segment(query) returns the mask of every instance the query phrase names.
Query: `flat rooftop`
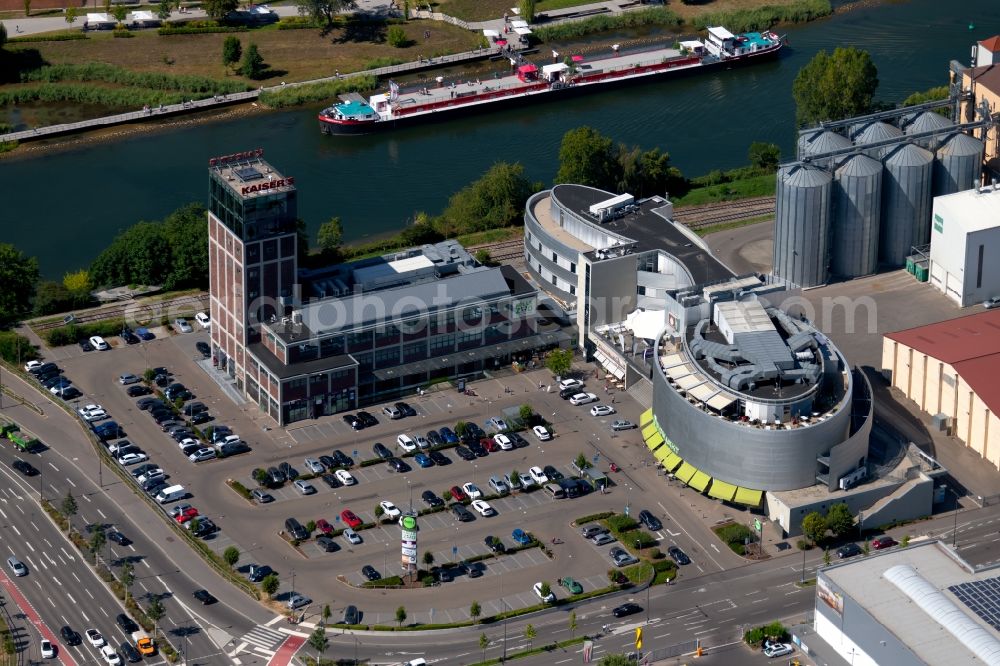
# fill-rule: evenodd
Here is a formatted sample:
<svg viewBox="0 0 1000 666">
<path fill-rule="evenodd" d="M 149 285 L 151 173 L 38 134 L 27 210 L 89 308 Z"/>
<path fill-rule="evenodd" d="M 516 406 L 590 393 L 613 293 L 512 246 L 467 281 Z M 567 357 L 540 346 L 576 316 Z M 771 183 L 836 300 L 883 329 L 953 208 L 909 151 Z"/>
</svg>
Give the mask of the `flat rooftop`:
<svg viewBox="0 0 1000 666">
<path fill-rule="evenodd" d="M 247 152 L 213 159 L 209 161 L 209 168 L 239 196 L 245 200 L 279 192 L 295 191 L 294 178 L 286 177 L 261 157 L 263 151 L 249 151 Z"/>
<path fill-rule="evenodd" d="M 734 277 L 733 272 L 657 210 L 666 207 L 669 202 L 659 197 L 655 197 L 636 202 L 636 208 L 633 212 L 606 222 L 599 222 L 589 215 L 590 206 L 613 198 L 614 193 L 576 184 L 560 184 L 551 188 L 552 196 L 564 207 L 574 212 L 579 218 L 600 228 L 632 240 L 636 243 L 634 252 L 661 250 L 675 257 L 688 270 L 695 284 L 713 282 Z"/>
<path fill-rule="evenodd" d="M 874 551 L 868 557 L 858 557 L 822 570 L 821 574 L 865 609 L 874 619 L 895 636 L 926 664 L 1000 664 L 1000 633 L 971 608 L 951 587 L 959 586 L 975 588 L 1000 575 L 997 569 L 976 571 L 940 541 L 925 541 L 909 547 L 882 552 Z"/>
<path fill-rule="evenodd" d="M 967 232 L 976 232 L 994 228 L 1000 226 L 1000 186 L 986 186 L 979 190 L 973 189 L 936 197 L 935 200 L 947 206 L 950 210 L 959 213 L 955 216 L 949 215 L 943 224 L 950 225 L 958 225 Z"/>
<path fill-rule="evenodd" d="M 532 210 L 533 215 L 542 227 L 552 238 L 573 249 L 585 253 L 596 249 L 563 229 L 551 216 L 551 205 L 552 197 L 550 195 L 538 198 Z"/>
</svg>

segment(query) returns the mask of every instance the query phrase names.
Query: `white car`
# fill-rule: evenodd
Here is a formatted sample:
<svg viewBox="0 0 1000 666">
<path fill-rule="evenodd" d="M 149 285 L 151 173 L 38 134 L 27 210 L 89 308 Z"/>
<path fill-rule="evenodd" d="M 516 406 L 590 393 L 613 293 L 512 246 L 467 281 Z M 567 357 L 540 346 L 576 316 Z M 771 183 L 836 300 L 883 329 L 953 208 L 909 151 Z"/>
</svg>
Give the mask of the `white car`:
<svg viewBox="0 0 1000 666">
<path fill-rule="evenodd" d="M 40 646 L 40 651 L 42 659 L 50 659 L 55 658 L 55 650 L 53 644 L 48 640 L 42 639 Z"/>
<path fill-rule="evenodd" d="M 590 410 L 590 415 L 597 417 L 610 415 L 616 413 L 615 408 L 609 405 L 600 404 L 593 406 Z"/>
<path fill-rule="evenodd" d="M 316 459 L 306 457 L 304 461 L 305 466 L 313 473 L 318 474 L 322 474 L 325 470 L 324 466 Z"/>
<path fill-rule="evenodd" d="M 105 660 L 109 666 L 117 666 L 121 664 L 122 660 L 113 647 L 105 644 L 101 648 L 101 652 Z"/>
<path fill-rule="evenodd" d="M 536 595 L 542 602 L 547 603 L 553 603 L 556 599 L 555 594 L 551 592 L 551 588 L 546 596 L 542 594 L 542 587 L 543 583 L 538 582 L 533 585 L 533 590 Z"/>
<path fill-rule="evenodd" d="M 30 372 L 35 369 L 40 368 L 43 364 L 43 362 L 38 360 L 33 360 L 26 363 L 24 367 L 25 372 Z"/>
<path fill-rule="evenodd" d="M 597 401 L 598 399 L 596 395 L 592 393 L 579 393 L 574 395 L 570 399 L 570 403 L 576 406 L 582 405 Z"/>
<path fill-rule="evenodd" d="M 141 484 L 145 483 L 145 482 L 154 478 L 165 478 L 165 474 L 162 468 L 157 467 L 149 470 L 137 477 L 137 481 Z M 180 505 L 188 508 L 191 505 Z"/>
<path fill-rule="evenodd" d="M 214 459 L 218 456 L 215 449 L 203 447 L 191 453 L 188 457 L 189 460 L 196 463 Z"/>
<path fill-rule="evenodd" d="M 528 469 L 528 473 L 533 481 L 537 484 L 541 486 L 548 482 L 549 480 L 547 476 L 540 467 L 534 466 Z"/>
<path fill-rule="evenodd" d="M 99 351 L 109 350 L 110 348 L 109 344 L 100 336 L 93 336 L 89 338 L 90 345 L 96 350 Z"/>
<path fill-rule="evenodd" d="M 124 466 L 129 466 L 147 461 L 149 458 L 145 453 L 129 452 L 124 454 L 117 459 L 118 463 Z"/>
<path fill-rule="evenodd" d="M 494 436 L 495 443 L 503 450 L 507 451 L 509 450 L 513 450 L 515 447 L 513 443 L 508 436 L 502 434 L 498 434 Z"/>
<path fill-rule="evenodd" d="M 129 385 L 138 383 L 142 380 L 134 374 L 128 373 L 119 376 L 118 380 L 119 384 L 123 385 Z"/>
<path fill-rule="evenodd" d="M 342 536 L 350 543 L 354 545 L 358 545 L 362 543 L 362 537 L 356 532 L 351 528 L 347 528 L 342 532 Z"/>
<path fill-rule="evenodd" d="M 89 422 L 97 421 L 108 417 L 107 413 L 101 405 L 90 404 L 77 409 L 81 417 L 85 420 Z"/>
<path fill-rule="evenodd" d="M 192 438 L 188 437 L 181 440 L 178 444 L 179 448 L 183 449 L 188 446 L 194 444 L 199 444 L 199 442 Z"/>
<path fill-rule="evenodd" d="M 495 515 L 495 511 L 487 501 L 478 499 L 472 501 L 471 504 L 472 508 L 482 516 L 487 517 Z"/>
<path fill-rule="evenodd" d="M 543 426 L 533 426 L 533 432 L 537 438 L 541 441 L 549 441 L 552 437 L 551 433 Z"/>
<path fill-rule="evenodd" d="M 560 391 L 571 388 L 583 388 L 584 384 L 583 382 L 577 379 L 568 378 L 570 379 L 564 379 L 559 382 L 559 389 Z"/>
<path fill-rule="evenodd" d="M 209 329 L 211 326 L 211 322 L 210 318 L 208 314 L 204 312 L 200 312 L 195 315 L 195 319 L 198 323 L 203 329 Z"/>
<path fill-rule="evenodd" d="M 790 654 L 794 651 L 792 645 L 787 643 L 769 643 L 764 649 L 764 655 L 770 658 L 774 658 Z"/>
<path fill-rule="evenodd" d="M 474 483 L 468 482 L 462 485 L 462 489 L 467 496 L 473 500 L 482 498 L 482 492 Z"/>
<path fill-rule="evenodd" d="M 348 486 L 355 485 L 356 481 L 349 471 L 342 469 L 335 471 L 335 476 L 344 486 Z"/>
<path fill-rule="evenodd" d="M 179 318 L 174 321 L 174 325 L 177 330 L 182 333 L 189 333 L 193 331 L 193 330 L 189 323 L 183 318 Z"/>
<path fill-rule="evenodd" d="M 389 518 L 395 519 L 401 516 L 401 511 L 395 506 L 393 502 L 386 500 L 382 500 L 379 504 Z"/>
<path fill-rule="evenodd" d="M 400 434 L 397 438 L 397 443 L 402 450 L 409 453 L 414 451 L 418 448 L 416 443 L 408 434 Z"/>
<path fill-rule="evenodd" d="M 87 629 L 85 633 L 88 641 L 94 648 L 100 648 L 105 645 L 105 640 L 99 631 L 95 629 Z"/>
</svg>

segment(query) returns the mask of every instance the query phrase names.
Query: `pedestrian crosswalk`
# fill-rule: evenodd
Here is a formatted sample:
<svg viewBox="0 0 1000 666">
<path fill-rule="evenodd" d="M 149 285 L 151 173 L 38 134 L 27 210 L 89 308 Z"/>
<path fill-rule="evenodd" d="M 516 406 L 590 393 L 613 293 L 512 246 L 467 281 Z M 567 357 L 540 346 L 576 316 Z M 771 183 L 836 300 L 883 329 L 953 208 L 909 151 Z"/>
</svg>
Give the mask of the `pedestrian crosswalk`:
<svg viewBox="0 0 1000 666">
<path fill-rule="evenodd" d="M 278 648 L 285 640 L 288 636 L 286 634 L 274 629 L 261 625 L 259 625 L 245 634 L 236 642 L 244 645 L 256 652 L 273 655 Z"/>
</svg>

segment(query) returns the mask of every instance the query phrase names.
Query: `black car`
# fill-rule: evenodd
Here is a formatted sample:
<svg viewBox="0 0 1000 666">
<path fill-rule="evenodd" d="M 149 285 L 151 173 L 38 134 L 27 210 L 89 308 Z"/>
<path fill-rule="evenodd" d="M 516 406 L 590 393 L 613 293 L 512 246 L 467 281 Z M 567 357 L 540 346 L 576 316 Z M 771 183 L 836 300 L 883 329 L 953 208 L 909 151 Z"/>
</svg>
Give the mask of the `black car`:
<svg viewBox="0 0 1000 666">
<path fill-rule="evenodd" d="M 42 384 L 52 379 L 60 377 L 62 374 L 62 370 L 56 369 L 41 373 L 35 376 L 37 381 Z"/>
<path fill-rule="evenodd" d="M 838 549 L 836 552 L 837 557 L 841 559 L 852 557 L 862 554 L 862 549 L 855 543 L 848 543 Z"/>
<path fill-rule="evenodd" d="M 196 528 L 191 530 L 191 532 L 195 537 L 204 538 L 213 534 L 219 530 L 218 526 L 208 518 L 199 518 Z"/>
<path fill-rule="evenodd" d="M 161 388 L 169 386 L 171 380 L 170 375 L 166 374 L 155 374 L 153 380 L 156 385 Z"/>
<path fill-rule="evenodd" d="M 448 568 L 442 567 L 443 568 L 438 568 L 433 571 L 435 579 L 440 583 L 452 582 L 454 580 L 454 576 L 452 570 Z"/>
<path fill-rule="evenodd" d="M 282 462 L 278 467 L 279 469 L 284 475 L 287 480 L 292 481 L 296 479 L 299 475 L 298 471 L 294 468 L 287 462 Z"/>
<path fill-rule="evenodd" d="M 93 347 L 88 340 L 85 339 L 78 342 L 81 351 L 85 352 L 89 352 L 93 351 Z"/>
<path fill-rule="evenodd" d="M 468 449 L 477 457 L 484 457 L 488 455 L 488 453 L 484 446 L 480 442 L 476 441 L 477 442 L 470 442 L 468 445 Z"/>
<path fill-rule="evenodd" d="M 660 520 L 653 515 L 649 510 L 642 510 L 639 515 L 639 521 L 650 530 L 655 532 L 661 530 L 663 526 Z"/>
<path fill-rule="evenodd" d="M 328 474 L 322 474 L 320 478 L 328 487 L 333 488 L 337 488 L 341 486 L 340 482 L 335 475 L 327 473 Z"/>
<path fill-rule="evenodd" d="M 193 432 L 189 429 L 185 427 L 179 427 L 170 431 L 169 435 L 178 443 L 188 438 L 194 438 Z"/>
<path fill-rule="evenodd" d="M 691 563 L 690 559 L 678 546 L 671 546 L 668 550 L 668 555 L 679 565 L 687 565 Z"/>
<path fill-rule="evenodd" d="M 445 443 L 443 439 L 439 433 L 435 430 L 431 430 L 427 432 L 426 436 L 433 446 L 440 446 Z"/>
<path fill-rule="evenodd" d="M 612 613 L 615 618 L 619 618 L 640 612 L 644 609 L 636 603 L 626 603 L 616 607 L 612 611 Z"/>
<path fill-rule="evenodd" d="M 321 465 L 323 465 L 325 469 L 329 470 L 337 467 L 336 461 L 330 456 L 326 455 L 322 455 L 317 458 Z"/>
<path fill-rule="evenodd" d="M 82 393 L 75 387 L 71 386 L 61 391 L 58 395 L 64 400 L 69 401 L 81 397 Z"/>
<path fill-rule="evenodd" d="M 409 405 L 405 402 L 396 402 L 395 407 L 405 416 L 416 416 L 417 412 Z"/>
<path fill-rule="evenodd" d="M 392 453 L 386 446 L 381 443 L 376 443 L 373 447 L 373 451 L 375 454 L 377 456 L 387 460 L 393 457 Z"/>
<path fill-rule="evenodd" d="M 285 520 L 285 529 L 293 538 L 300 541 L 308 538 L 309 534 L 305 527 L 296 519 L 293 517 Z"/>
<path fill-rule="evenodd" d="M 123 642 L 119 648 L 121 653 L 129 663 L 137 663 L 141 661 L 142 657 L 136 648 L 130 642 Z"/>
<path fill-rule="evenodd" d="M 282 485 L 286 480 L 284 473 L 279 468 L 272 466 L 267 469 L 267 474 L 269 481 L 272 485 Z"/>
<path fill-rule="evenodd" d="M 135 631 L 139 631 L 139 626 L 129 617 L 123 613 L 119 613 L 116 617 L 116 623 L 126 634 L 130 634 Z"/>
<path fill-rule="evenodd" d="M 198 341 L 195 346 L 198 351 L 202 354 L 204 358 L 209 358 L 211 355 L 211 349 L 208 343 L 202 341 Z"/>
<path fill-rule="evenodd" d="M 195 401 L 197 402 L 192 402 L 185 405 L 182 411 L 183 414 L 187 416 L 192 416 L 198 413 L 209 411 L 207 407 L 204 403 Z"/>
<path fill-rule="evenodd" d="M 148 411 L 155 406 L 165 407 L 165 404 L 157 398 L 152 397 L 149 397 L 138 400 L 135 405 L 142 411 Z"/>
<path fill-rule="evenodd" d="M 203 411 L 195 414 L 190 418 L 190 422 L 196 425 L 205 423 L 211 421 L 213 417 L 207 412 Z"/>
<path fill-rule="evenodd" d="M 451 510 L 454 516 L 461 522 L 468 522 L 476 519 L 474 516 L 463 504 L 456 503 L 451 505 Z"/>
<path fill-rule="evenodd" d="M 355 625 L 360 624 L 361 618 L 361 614 L 357 607 L 353 605 L 350 605 L 345 608 L 342 624 L 349 625 Z"/>
<path fill-rule="evenodd" d="M 357 413 L 358 420 L 359 418 L 365 427 L 370 427 L 378 425 L 378 421 L 376 417 L 370 413 L 366 411 L 361 411 Z"/>
<path fill-rule="evenodd" d="M 522 436 L 519 433 L 514 432 L 510 433 L 507 433 L 507 435 L 512 442 L 516 448 L 523 448 L 528 446 L 528 441 Z"/>
<path fill-rule="evenodd" d="M 42 384 L 46 389 L 50 389 L 57 385 L 64 384 L 68 387 L 71 383 L 71 382 L 61 375 L 57 373 L 57 375 L 43 381 Z"/>
<path fill-rule="evenodd" d="M 49 372 L 53 370 L 59 370 L 58 366 L 55 363 L 47 362 L 28 371 L 29 373 L 36 377 L 44 373 Z"/>
<path fill-rule="evenodd" d="M 373 566 L 369 565 L 365 565 L 362 570 L 362 575 L 364 575 L 368 581 L 372 581 L 381 580 L 381 575 Z"/>
<path fill-rule="evenodd" d="M 320 536 L 316 538 L 316 544 L 325 552 L 334 552 L 340 549 L 337 544 L 331 537 L 325 536 Z"/>
<path fill-rule="evenodd" d="M 154 376 L 161 375 L 169 377 L 173 374 L 165 367 L 155 367 L 151 369 Z"/>
<path fill-rule="evenodd" d="M 577 386 L 572 388 L 566 388 L 560 391 L 558 395 L 561 399 L 567 400 L 573 396 L 581 392 L 581 391 Z"/>
<path fill-rule="evenodd" d="M 213 443 L 219 443 L 227 437 L 233 434 L 231 429 L 227 426 L 223 425 L 216 425 L 212 427 L 212 434 L 211 438 Z"/>
<path fill-rule="evenodd" d="M 484 572 L 484 564 L 476 562 L 469 565 L 466 569 L 466 575 L 470 578 L 475 578 L 482 577 Z"/>
<path fill-rule="evenodd" d="M 64 626 L 59 630 L 64 643 L 69 646 L 75 646 L 81 644 L 81 636 L 69 626 Z"/>
<path fill-rule="evenodd" d="M 113 530 L 107 533 L 107 539 L 123 547 L 128 546 L 133 542 L 120 532 L 121 531 Z M 135 631 L 135 629 L 127 631 Z"/>
<path fill-rule="evenodd" d="M 216 603 L 217 599 L 210 593 L 206 590 L 200 589 L 193 592 L 193 597 L 204 605 L 208 605 Z"/>
<path fill-rule="evenodd" d="M 564 479 L 564 475 L 560 472 L 552 465 L 546 465 L 543 469 L 544 474 L 547 476 L 550 481 L 559 481 Z"/>
<path fill-rule="evenodd" d="M 450 459 L 440 451 L 436 450 L 428 452 L 428 457 L 437 465 L 446 465 L 451 463 Z"/>
<path fill-rule="evenodd" d="M 342 418 L 352 429 L 357 430 L 362 430 L 365 426 L 361 420 L 352 414 L 345 414 Z"/>
<path fill-rule="evenodd" d="M 170 486 L 161 476 L 160 478 L 150 479 L 141 485 L 143 490 L 149 495 L 154 497 L 162 490 Z"/>
<path fill-rule="evenodd" d="M 140 338 L 130 331 L 126 330 L 119 334 L 123 341 L 128 345 L 138 344 L 140 342 Z"/>
<path fill-rule="evenodd" d="M 441 498 L 436 495 L 433 491 L 429 490 L 425 490 L 421 495 L 421 499 L 430 507 L 436 507 L 441 506 L 445 503 Z"/>
<path fill-rule="evenodd" d="M 401 473 L 411 471 L 412 468 L 404 461 L 396 457 L 392 457 L 387 460 L 387 464 L 390 470 Z"/>
<path fill-rule="evenodd" d="M 354 466 L 354 459 L 348 456 L 338 449 L 332 452 L 332 456 L 335 461 L 337 466 L 350 467 Z"/>
<path fill-rule="evenodd" d="M 136 384 L 129 386 L 126 390 L 126 392 L 129 397 L 138 397 L 148 395 L 152 392 L 150 388 L 144 385 L 140 384 Z"/>
<path fill-rule="evenodd" d="M 30 464 L 23 460 L 17 459 L 12 462 L 11 466 L 25 476 L 34 476 L 38 474 L 38 470 L 36 469 Z"/>
<path fill-rule="evenodd" d="M 265 577 L 273 572 L 270 566 L 264 565 L 250 564 L 248 572 L 248 580 L 251 582 L 258 583 L 262 581 Z"/>
<path fill-rule="evenodd" d="M 488 548 L 495 554 L 504 554 L 506 551 L 506 547 L 500 539 L 491 535 L 485 538 L 484 541 Z"/>
<path fill-rule="evenodd" d="M 476 459 L 476 455 L 468 448 L 461 445 L 455 446 L 455 452 L 458 456 L 464 460 L 468 461 L 472 461 Z"/>
</svg>

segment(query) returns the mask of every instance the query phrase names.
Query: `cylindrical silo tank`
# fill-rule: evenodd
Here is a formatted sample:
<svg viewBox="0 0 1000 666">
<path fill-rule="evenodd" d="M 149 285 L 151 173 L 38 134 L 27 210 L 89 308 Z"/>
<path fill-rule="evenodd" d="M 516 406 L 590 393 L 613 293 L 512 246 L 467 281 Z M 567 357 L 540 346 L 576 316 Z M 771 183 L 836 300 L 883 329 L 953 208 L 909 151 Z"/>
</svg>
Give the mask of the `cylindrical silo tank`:
<svg viewBox="0 0 1000 666">
<path fill-rule="evenodd" d="M 830 252 L 831 256 L 830 271 L 832 275 L 840 277 L 857 277 L 875 273 L 878 266 L 878 248 L 881 205 L 882 163 L 865 155 L 854 155 L 835 171 L 832 193 L 833 205 L 833 217 Z"/>
<path fill-rule="evenodd" d="M 880 228 L 879 253 L 881 261 L 891 266 L 902 266 L 912 247 L 929 243 L 931 206 L 933 155 L 928 151 L 912 143 L 907 143 L 894 148 L 883 161 L 885 171 L 882 178 L 882 218 Z"/>
<path fill-rule="evenodd" d="M 814 136 L 810 137 L 804 142 L 800 136 L 800 151 L 799 156 L 801 160 L 812 156 L 852 147 L 852 142 L 844 136 L 831 131 L 824 131 Z M 830 158 L 811 160 L 811 163 L 818 166 L 828 167 L 832 161 Z"/>
<path fill-rule="evenodd" d="M 854 144 L 861 146 L 903 136 L 903 132 L 894 126 L 883 122 L 872 122 L 858 133 L 854 135 Z M 868 155 L 876 159 L 880 159 L 893 149 L 893 146 L 886 147 L 863 151 Z"/>
<path fill-rule="evenodd" d="M 944 195 L 971 189 L 981 174 L 984 150 L 984 146 L 981 141 L 963 133 L 957 133 L 948 138 L 937 150 L 933 174 L 934 196 Z"/>
<path fill-rule="evenodd" d="M 805 155 L 806 146 L 826 131 L 818 127 L 813 129 L 805 130 L 800 133 L 796 146 L 797 150 L 796 158 L 800 158 Z"/>
<path fill-rule="evenodd" d="M 816 167 L 801 164 L 782 167 L 777 175 L 776 210 L 773 271 L 775 275 L 804 287 L 818 286 L 827 282 L 829 255 L 829 231 L 832 176 L 829 172 Z"/>
<path fill-rule="evenodd" d="M 905 134 L 912 135 L 930 131 L 941 131 L 955 126 L 949 119 L 935 112 L 926 111 L 916 116 L 906 127 Z M 946 135 L 942 132 L 936 136 L 914 140 L 919 145 L 932 151 L 936 150 L 940 146 Z"/>
</svg>

